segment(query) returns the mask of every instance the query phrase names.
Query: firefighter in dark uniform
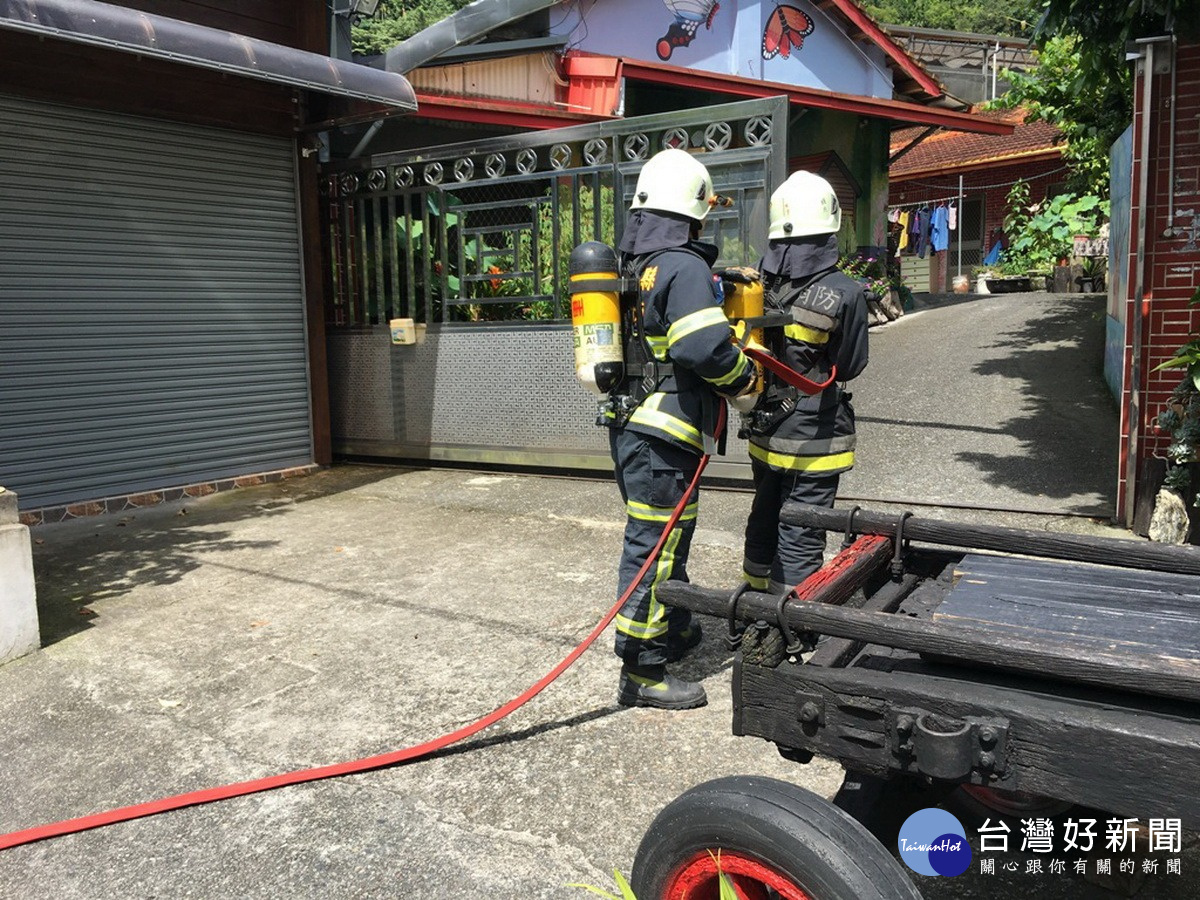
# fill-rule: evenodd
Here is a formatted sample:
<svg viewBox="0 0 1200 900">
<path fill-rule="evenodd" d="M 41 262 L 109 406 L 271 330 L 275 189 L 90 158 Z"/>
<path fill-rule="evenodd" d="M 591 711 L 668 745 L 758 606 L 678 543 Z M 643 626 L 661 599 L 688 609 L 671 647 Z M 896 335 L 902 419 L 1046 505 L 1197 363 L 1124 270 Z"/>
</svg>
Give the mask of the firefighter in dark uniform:
<svg viewBox="0 0 1200 900">
<path fill-rule="evenodd" d="M 638 283 L 637 301 L 628 305 L 622 322 L 626 380 L 614 391 L 601 420 L 610 427 L 610 448 L 627 516 L 617 595 L 623 594 L 647 559 L 713 439 L 721 396 L 745 395 L 761 386 L 760 369 L 732 343 L 729 323 L 722 310 L 722 291 L 711 270 L 718 249 L 697 239 L 714 197 L 710 174 L 698 160 L 682 150 L 669 149 L 648 159 L 639 176 L 630 215 L 620 243 L 622 274 Z M 699 504 L 694 495 L 668 538 L 659 557 L 616 617 L 615 653 L 623 660 L 617 699 L 621 705 L 684 709 L 701 706 L 707 701 L 702 685 L 671 676 L 665 668 L 701 641 L 700 627 L 687 610 L 665 606 L 657 597 L 657 588 L 668 579 L 686 580 L 689 549 Z"/>
<path fill-rule="evenodd" d="M 827 181 L 809 172 L 796 172 L 771 197 L 768 249 L 759 267 L 763 281 L 765 312 L 790 313 L 790 325 L 766 330 L 768 349 L 788 366 L 818 383 L 827 381 L 835 365 L 838 379 L 821 393 L 807 396 L 767 372 L 765 389 L 744 421 L 756 491 L 746 529 L 743 576 L 753 589 L 783 594 L 822 566 L 826 532 L 780 522 L 779 513 L 786 500 L 833 507 L 841 474 L 854 466 L 855 414 L 843 384 L 859 375 L 868 363 L 868 309 L 862 285 L 837 269 L 841 209 L 835 193 Z"/>
</svg>

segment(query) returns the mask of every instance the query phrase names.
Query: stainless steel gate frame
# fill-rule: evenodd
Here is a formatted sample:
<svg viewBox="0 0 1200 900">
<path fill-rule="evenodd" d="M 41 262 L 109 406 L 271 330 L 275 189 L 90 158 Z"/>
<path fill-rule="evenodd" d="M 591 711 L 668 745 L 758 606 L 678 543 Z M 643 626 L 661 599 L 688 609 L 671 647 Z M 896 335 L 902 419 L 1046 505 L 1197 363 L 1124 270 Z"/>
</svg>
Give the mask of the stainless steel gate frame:
<svg viewBox="0 0 1200 900">
<path fill-rule="evenodd" d="M 754 264 L 765 245 L 768 195 L 786 176 L 787 102 L 779 97 L 375 156 L 328 165 L 323 173 L 331 288 L 327 310 L 334 448 L 339 453 L 380 457 L 611 470 L 605 431 L 594 425 L 595 401 L 574 379 L 565 283 L 567 254 L 583 239 L 616 242 L 641 164 L 661 148 L 676 147 L 697 153 L 712 173 L 716 190 L 735 202 L 710 214 L 704 237 L 722 247 L 721 264 Z M 392 346 L 386 322 L 407 317 L 419 322 L 417 346 Z M 714 465 L 718 477 L 748 478 L 745 449 L 733 440 L 724 465 Z"/>
</svg>

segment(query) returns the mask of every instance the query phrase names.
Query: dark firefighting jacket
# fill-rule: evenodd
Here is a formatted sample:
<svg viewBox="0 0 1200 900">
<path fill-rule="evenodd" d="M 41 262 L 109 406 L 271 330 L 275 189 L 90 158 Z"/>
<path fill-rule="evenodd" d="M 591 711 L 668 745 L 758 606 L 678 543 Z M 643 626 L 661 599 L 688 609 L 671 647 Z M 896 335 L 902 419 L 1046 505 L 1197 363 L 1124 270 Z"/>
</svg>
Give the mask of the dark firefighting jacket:
<svg viewBox="0 0 1200 900">
<path fill-rule="evenodd" d="M 689 239 L 688 221 L 644 210 L 633 214 L 621 243 L 623 272 L 637 280 L 639 288 L 635 310 L 623 332 L 626 361 L 649 358 L 648 370 L 656 376 L 645 387 L 624 428 L 657 437 L 696 453 L 705 452 L 705 437 L 712 438 L 716 420 L 717 393 L 733 397 L 747 387 L 755 376 L 753 364 L 731 341 L 730 325 L 722 309 L 723 293 L 710 268 L 717 259 L 717 247 Z M 621 390 L 635 390 L 641 373 L 634 371 Z"/>
<path fill-rule="evenodd" d="M 768 375 L 767 389 L 748 421 L 749 455 L 773 468 L 813 475 L 832 475 L 852 468 L 856 441 L 854 412 L 844 383 L 858 376 L 868 364 L 868 312 L 863 286 L 836 269 L 837 252 L 835 236 L 828 239 L 798 239 L 785 248 L 774 247 L 762 261 L 765 310 L 790 313 L 792 324 L 767 330 L 768 348 L 791 368 L 817 382 L 825 382 L 836 365 L 838 379 L 818 395 L 806 395 Z"/>
</svg>

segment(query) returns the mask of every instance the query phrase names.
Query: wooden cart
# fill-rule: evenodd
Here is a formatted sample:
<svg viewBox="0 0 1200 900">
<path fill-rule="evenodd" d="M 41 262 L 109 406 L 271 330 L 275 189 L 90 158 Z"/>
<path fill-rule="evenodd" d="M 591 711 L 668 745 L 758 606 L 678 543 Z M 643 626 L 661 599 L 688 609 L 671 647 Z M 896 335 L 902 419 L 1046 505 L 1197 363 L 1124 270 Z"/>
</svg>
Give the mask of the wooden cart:
<svg viewBox="0 0 1200 900">
<path fill-rule="evenodd" d="M 999 813 L 1029 813 L 1039 804 L 1078 804 L 1128 818 L 1178 818 L 1188 830 L 1200 826 L 1200 549 L 959 524 L 928 519 L 791 505 L 783 510 L 786 521 L 846 534 L 841 552 L 786 598 L 671 583 L 659 590 L 665 602 L 727 619 L 737 654 L 733 679 L 733 733 L 772 740 L 786 758 L 806 763 L 816 753 L 839 761 L 849 774 L 832 812 L 797 788 L 754 778 L 699 787 L 664 810 L 645 838 L 633 871 L 640 898 L 704 897 L 715 867 L 680 881 L 688 866 L 703 869 L 697 847 L 707 838 L 730 861 L 755 860 L 764 867 L 743 877 L 746 896 L 811 898 L 918 897 L 903 869 L 865 829 L 879 809 L 869 801 L 889 784 L 918 783 L 933 793 L 923 806 L 933 806 L 942 792 L 962 786 Z M 741 834 L 763 832 L 760 811 L 800 804 L 766 849 Z M 717 807 L 688 839 L 668 836 Z M 820 844 L 811 855 L 799 849 L 814 840 Z M 825 865 L 840 852 L 843 865 Z"/>
</svg>

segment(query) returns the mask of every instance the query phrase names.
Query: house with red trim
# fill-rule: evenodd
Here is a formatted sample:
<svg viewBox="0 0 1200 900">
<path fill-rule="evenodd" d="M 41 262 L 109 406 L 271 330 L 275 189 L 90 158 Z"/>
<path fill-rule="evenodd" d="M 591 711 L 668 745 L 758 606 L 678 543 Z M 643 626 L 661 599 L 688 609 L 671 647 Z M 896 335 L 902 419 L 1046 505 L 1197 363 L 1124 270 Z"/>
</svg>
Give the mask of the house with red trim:
<svg viewBox="0 0 1200 900">
<path fill-rule="evenodd" d="M 768 196 L 794 166 L 805 165 L 827 175 L 842 200 L 842 249 L 880 255 L 886 247 L 887 163 L 891 131 L 907 126 L 1008 134 L 1013 126 L 962 112 L 923 68 L 850 0 L 566 0 L 501 0 L 473 4 L 369 61 L 373 65 L 411 80 L 420 107 L 407 121 L 359 126 L 337 135 L 326 181 L 334 278 L 327 314 L 334 448 L 340 453 L 420 461 L 430 459 L 601 471 L 612 467 L 607 445 L 593 427 L 595 399 L 580 391 L 562 348 L 569 342 L 561 282 L 566 249 L 587 238 L 614 242 L 639 168 L 652 153 L 669 146 L 701 154 L 730 205 L 710 216 L 705 229 L 725 265 L 753 264 L 765 247 Z M 423 341 L 392 348 L 387 335 L 392 319 L 422 327 Z M 748 480 L 746 457 L 733 443 L 716 476 Z M 488 365 L 486 377 L 468 377 L 480 359 Z M 523 397 L 538 399 L 512 411 Z"/>
<path fill-rule="evenodd" d="M 889 160 L 889 210 L 912 211 L 941 204 L 956 207 L 956 225 L 947 250 L 918 256 L 912 243 L 901 252 L 901 271 L 914 291 L 947 292 L 953 275 L 970 274 L 972 267 L 979 266 L 997 242 L 1004 242 L 1003 224 L 1008 211 L 1007 194 L 1019 179 L 1029 184 L 1031 202 L 1041 202 L 1065 180 L 1066 166 L 1062 159 L 1062 135 L 1054 125 L 1043 121 L 1026 121 L 1025 110 L 976 112 L 984 120 L 1010 125 L 1013 131 L 1001 136 L 913 127 L 893 132 Z"/>
<path fill-rule="evenodd" d="M 845 215 L 844 246 L 879 252 L 886 245 L 887 157 L 894 128 L 948 129 L 1004 136 L 1014 129 L 1010 123 L 963 112 L 937 81 L 852 0 L 781 0 L 769 3 L 704 0 L 568 0 L 515 0 L 504 5 L 514 17 L 479 23 L 480 13 L 471 6 L 374 60 L 375 65 L 407 76 L 417 92 L 420 112 L 407 122 L 386 124 L 369 143 L 370 152 L 406 149 L 617 117 L 633 117 L 751 98 L 786 96 L 793 111 L 787 143 L 790 160 L 819 158 L 827 171 L 835 173 Z M 348 135 L 342 141 L 352 145 L 359 136 Z"/>
</svg>

